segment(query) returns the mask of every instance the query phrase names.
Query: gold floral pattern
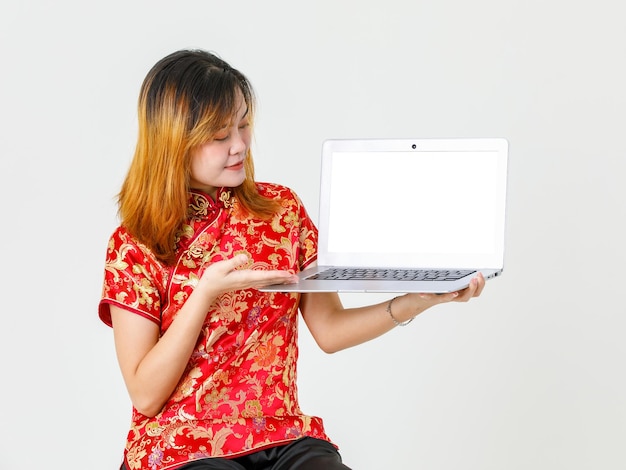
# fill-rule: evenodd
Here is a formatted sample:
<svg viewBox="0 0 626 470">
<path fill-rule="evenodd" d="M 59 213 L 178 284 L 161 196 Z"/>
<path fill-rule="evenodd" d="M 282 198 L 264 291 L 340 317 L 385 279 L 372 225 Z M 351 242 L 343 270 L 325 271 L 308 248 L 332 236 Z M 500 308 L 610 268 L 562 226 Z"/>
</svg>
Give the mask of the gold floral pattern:
<svg viewBox="0 0 626 470">
<path fill-rule="evenodd" d="M 134 410 L 125 452 L 125 460 L 129 470 L 142 469 L 159 470 L 176 468 L 190 461 L 215 456 L 234 456 L 307 436 L 328 440 L 320 418 L 303 415 L 298 403 L 296 382 L 298 294 L 264 293 L 251 289 L 223 294 L 213 303 L 185 372 L 174 392 L 159 414 L 150 419 Z M 163 266 L 148 250 L 121 227 L 114 232 L 108 244 L 102 299 L 99 308 L 99 316 L 106 324 L 111 325 L 109 305 L 113 303 L 159 324 L 162 333 L 167 330 L 179 310 L 195 287 L 205 267 L 213 262 L 244 252 L 250 257 L 250 269 L 284 269 L 298 272 L 316 259 L 317 231 L 297 196 L 289 189 L 279 185 L 258 183 L 260 193 L 281 202 L 282 209 L 269 221 L 250 219 L 228 189 L 220 189 L 215 202 L 204 193 L 191 191 L 187 221 L 177 236 L 178 263 L 173 267 Z"/>
</svg>

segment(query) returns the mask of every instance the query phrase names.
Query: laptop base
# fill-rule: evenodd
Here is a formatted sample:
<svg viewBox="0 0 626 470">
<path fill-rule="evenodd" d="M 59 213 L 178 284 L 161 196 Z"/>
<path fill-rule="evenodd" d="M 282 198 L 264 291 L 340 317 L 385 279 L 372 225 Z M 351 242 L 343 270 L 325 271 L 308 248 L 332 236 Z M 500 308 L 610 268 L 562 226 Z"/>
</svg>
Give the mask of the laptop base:
<svg viewBox="0 0 626 470">
<path fill-rule="evenodd" d="M 302 293 L 313 292 L 375 293 L 446 293 L 458 291 L 468 287 L 472 278 L 476 276 L 477 272 L 481 272 L 486 280 L 492 279 L 500 275 L 503 270 L 495 269 L 483 269 L 475 270 L 469 275 L 454 281 L 420 281 L 376 280 L 314 280 L 306 279 L 331 267 L 325 266 L 316 266 L 307 269 L 298 274 L 299 282 L 292 284 L 273 285 L 258 289 L 263 292 L 298 292 Z"/>
</svg>

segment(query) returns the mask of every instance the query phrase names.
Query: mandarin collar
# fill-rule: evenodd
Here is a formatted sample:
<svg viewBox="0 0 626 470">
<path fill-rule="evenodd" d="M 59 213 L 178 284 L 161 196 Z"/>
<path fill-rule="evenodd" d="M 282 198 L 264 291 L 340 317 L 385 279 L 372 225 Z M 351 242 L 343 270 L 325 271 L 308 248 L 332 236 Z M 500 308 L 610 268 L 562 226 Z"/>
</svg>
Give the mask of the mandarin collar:
<svg viewBox="0 0 626 470">
<path fill-rule="evenodd" d="M 232 208 L 233 198 L 230 188 L 221 188 L 218 188 L 215 200 L 208 194 L 199 190 L 192 189 L 189 193 L 189 198 L 188 215 L 190 219 L 200 220 L 211 218 L 218 210 Z"/>
</svg>

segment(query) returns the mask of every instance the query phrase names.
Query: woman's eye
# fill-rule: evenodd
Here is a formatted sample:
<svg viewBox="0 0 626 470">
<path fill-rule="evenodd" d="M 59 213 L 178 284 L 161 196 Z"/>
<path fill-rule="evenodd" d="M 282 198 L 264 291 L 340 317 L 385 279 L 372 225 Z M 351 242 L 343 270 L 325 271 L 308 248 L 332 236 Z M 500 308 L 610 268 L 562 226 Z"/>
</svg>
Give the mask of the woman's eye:
<svg viewBox="0 0 626 470">
<path fill-rule="evenodd" d="M 239 129 L 244 129 L 248 127 L 249 126 L 249 122 L 247 121 L 245 122 L 243 122 L 239 124 Z"/>
<path fill-rule="evenodd" d="M 228 136 L 229 135 L 219 134 L 215 136 L 213 140 L 218 141 L 223 141 L 227 140 Z"/>
</svg>

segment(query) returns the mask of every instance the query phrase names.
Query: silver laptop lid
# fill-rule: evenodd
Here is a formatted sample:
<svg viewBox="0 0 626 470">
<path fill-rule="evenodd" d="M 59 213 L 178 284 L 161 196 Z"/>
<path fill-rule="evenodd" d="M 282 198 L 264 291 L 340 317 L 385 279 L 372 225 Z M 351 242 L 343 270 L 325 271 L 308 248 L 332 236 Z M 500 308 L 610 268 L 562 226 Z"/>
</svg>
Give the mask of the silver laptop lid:
<svg viewBox="0 0 626 470">
<path fill-rule="evenodd" d="M 394 267 L 503 268 L 505 211 L 508 142 L 504 138 L 457 139 L 370 139 L 328 140 L 323 143 L 321 176 L 318 263 L 323 266 Z"/>
</svg>

